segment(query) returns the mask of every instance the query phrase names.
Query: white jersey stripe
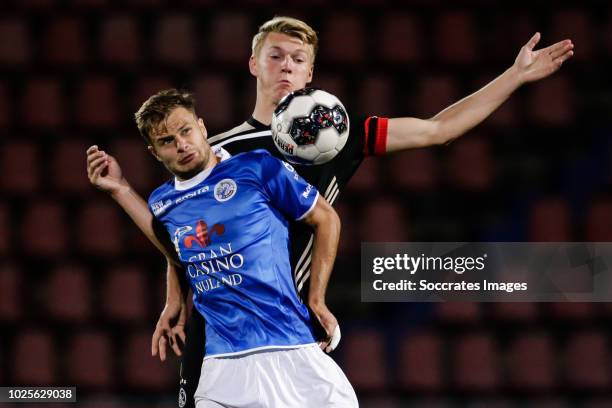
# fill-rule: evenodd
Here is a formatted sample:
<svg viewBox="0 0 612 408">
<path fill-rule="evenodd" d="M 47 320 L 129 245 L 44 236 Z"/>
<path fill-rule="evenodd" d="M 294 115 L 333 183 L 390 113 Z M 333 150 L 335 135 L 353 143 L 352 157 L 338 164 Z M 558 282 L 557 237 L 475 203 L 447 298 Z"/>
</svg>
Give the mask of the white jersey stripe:
<svg viewBox="0 0 612 408">
<path fill-rule="evenodd" d="M 215 146 L 221 147 L 228 143 L 234 142 L 239 140 L 243 140 L 255 138 L 260 137 L 269 136 L 271 135 L 271 131 L 267 130 L 266 131 L 262 131 L 254 133 L 251 133 L 235 137 L 233 137 L 230 139 L 223 140 L 223 141 L 215 144 Z"/>
<path fill-rule="evenodd" d="M 297 287 L 298 292 L 299 294 L 302 290 L 304 284 L 308 279 L 310 276 L 310 270 L 309 268 L 305 274 L 304 274 L 303 278 Z"/>
<path fill-rule="evenodd" d="M 326 201 L 329 197 L 330 191 L 334 185 L 337 185 L 336 180 L 336 176 L 334 176 L 329 185 L 326 191 L 325 192 L 324 196 L 326 199 Z"/>
<path fill-rule="evenodd" d="M 313 253 L 309 252 L 308 256 L 305 261 L 303 266 L 300 269 L 296 275 L 296 280 L 294 281 L 298 282 L 306 270 L 308 270 L 311 262 L 312 254 Z"/>
<path fill-rule="evenodd" d="M 309 241 L 296 265 L 295 269 L 296 275 L 297 277 L 297 272 L 300 268 L 302 265 L 302 263 L 308 254 L 310 253 L 311 247 L 313 243 L 314 234 L 311 234 L 310 237 Z"/>
</svg>

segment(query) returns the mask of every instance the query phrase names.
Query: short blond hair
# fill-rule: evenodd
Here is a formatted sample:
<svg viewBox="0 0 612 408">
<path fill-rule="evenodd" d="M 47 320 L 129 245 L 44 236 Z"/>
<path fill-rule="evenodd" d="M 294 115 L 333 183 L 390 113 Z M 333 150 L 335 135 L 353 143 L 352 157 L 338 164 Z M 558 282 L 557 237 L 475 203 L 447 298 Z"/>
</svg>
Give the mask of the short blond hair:
<svg viewBox="0 0 612 408">
<path fill-rule="evenodd" d="M 260 26 L 257 34 L 253 37 L 252 44 L 252 54 L 257 57 L 268 34 L 271 33 L 278 33 L 287 35 L 299 39 L 304 43 L 312 47 L 312 63 L 314 63 L 315 57 L 318 51 L 318 37 L 313 28 L 301 20 L 285 16 L 277 16 L 266 22 Z"/>
</svg>

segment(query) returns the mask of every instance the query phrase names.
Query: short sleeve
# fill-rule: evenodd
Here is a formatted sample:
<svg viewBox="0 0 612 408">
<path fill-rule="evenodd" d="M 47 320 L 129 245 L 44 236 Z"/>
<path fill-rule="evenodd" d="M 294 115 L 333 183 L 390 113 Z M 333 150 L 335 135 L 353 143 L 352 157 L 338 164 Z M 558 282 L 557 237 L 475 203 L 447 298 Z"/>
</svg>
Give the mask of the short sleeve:
<svg viewBox="0 0 612 408">
<path fill-rule="evenodd" d="M 318 198 L 319 194 L 316 188 L 304 180 L 289 163 L 285 162 L 267 154 L 263 156 L 262 165 L 262 173 L 265 190 L 274 206 L 282 212 L 289 218 L 293 220 L 300 220 L 307 216 L 314 207 Z"/>
<path fill-rule="evenodd" d="M 388 118 L 373 116 L 371 116 L 366 118 L 362 125 L 361 123 L 363 134 L 363 140 L 364 148 L 363 152 L 365 156 L 383 155 L 386 153 L 386 149 L 388 129 Z"/>
</svg>

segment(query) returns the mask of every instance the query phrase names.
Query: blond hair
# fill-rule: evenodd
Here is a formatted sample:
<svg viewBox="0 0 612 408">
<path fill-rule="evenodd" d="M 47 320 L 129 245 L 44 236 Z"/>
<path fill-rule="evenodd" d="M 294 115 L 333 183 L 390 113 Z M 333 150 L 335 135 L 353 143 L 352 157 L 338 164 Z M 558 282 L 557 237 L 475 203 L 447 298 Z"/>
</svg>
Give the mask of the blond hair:
<svg viewBox="0 0 612 408">
<path fill-rule="evenodd" d="M 278 33 L 287 35 L 299 39 L 304 43 L 312 47 L 312 62 L 313 64 L 318 50 L 318 37 L 316 32 L 309 25 L 302 21 L 291 17 L 281 16 L 277 16 L 266 22 L 260 26 L 257 34 L 253 37 L 252 44 L 252 54 L 257 57 L 268 34 L 271 33 Z"/>
</svg>

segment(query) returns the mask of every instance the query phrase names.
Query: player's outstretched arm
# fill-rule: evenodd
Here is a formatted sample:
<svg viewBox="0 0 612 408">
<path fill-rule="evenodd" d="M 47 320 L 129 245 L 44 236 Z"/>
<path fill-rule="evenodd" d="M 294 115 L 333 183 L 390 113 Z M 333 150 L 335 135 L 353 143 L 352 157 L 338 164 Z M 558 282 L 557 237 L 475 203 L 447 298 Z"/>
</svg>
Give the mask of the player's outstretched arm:
<svg viewBox="0 0 612 408">
<path fill-rule="evenodd" d="M 574 47 L 571 40 L 565 40 L 539 50 L 533 50 L 540 39 L 540 33 L 536 33 L 520 50 L 513 65 L 499 76 L 479 90 L 443 110 L 432 118 L 427 120 L 412 118 L 389 118 L 386 151 L 390 152 L 433 145 L 445 144 L 460 136 L 481 122 L 500 106 L 512 93 L 524 83 L 536 81 L 546 77 L 557 71 L 566 60 L 572 57 Z"/>
<path fill-rule="evenodd" d="M 322 345 L 326 352 L 332 351 L 337 345 L 340 339 L 340 334 L 337 319 L 329 310 L 325 302 L 325 295 L 335 259 L 338 245 L 341 225 L 339 217 L 335 211 L 323 197 L 319 196 L 315 207 L 303 220 L 315 230 L 314 235 L 308 304 L 328 335 L 328 341 Z"/>
</svg>

